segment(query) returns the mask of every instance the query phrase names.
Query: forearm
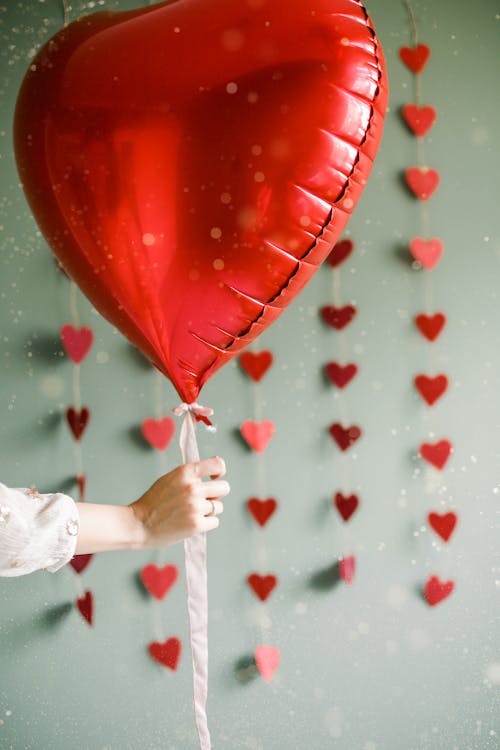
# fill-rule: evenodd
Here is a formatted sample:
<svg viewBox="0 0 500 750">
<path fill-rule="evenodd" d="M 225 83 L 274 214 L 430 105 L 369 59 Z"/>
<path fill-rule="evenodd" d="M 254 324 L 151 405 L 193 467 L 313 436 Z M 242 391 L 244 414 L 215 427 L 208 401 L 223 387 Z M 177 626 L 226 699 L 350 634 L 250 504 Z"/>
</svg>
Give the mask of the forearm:
<svg viewBox="0 0 500 750">
<path fill-rule="evenodd" d="M 86 503 L 76 503 L 80 517 L 79 529 L 75 554 L 85 554 L 118 550 L 141 549 L 144 542 L 144 530 L 130 506 L 102 505 L 84 502 Z"/>
</svg>

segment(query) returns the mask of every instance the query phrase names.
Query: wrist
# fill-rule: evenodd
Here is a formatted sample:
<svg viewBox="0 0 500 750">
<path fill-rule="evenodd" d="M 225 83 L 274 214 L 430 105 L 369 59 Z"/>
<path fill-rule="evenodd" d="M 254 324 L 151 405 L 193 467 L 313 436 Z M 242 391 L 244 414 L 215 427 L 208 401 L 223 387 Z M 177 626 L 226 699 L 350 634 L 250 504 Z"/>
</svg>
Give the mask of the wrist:
<svg viewBox="0 0 500 750">
<path fill-rule="evenodd" d="M 121 550 L 138 550 L 143 549 L 146 542 L 146 533 L 140 518 L 134 511 L 133 506 L 101 505 L 90 503 L 77 503 L 80 519 L 76 550 L 76 554 L 94 553 L 106 551 Z"/>
</svg>

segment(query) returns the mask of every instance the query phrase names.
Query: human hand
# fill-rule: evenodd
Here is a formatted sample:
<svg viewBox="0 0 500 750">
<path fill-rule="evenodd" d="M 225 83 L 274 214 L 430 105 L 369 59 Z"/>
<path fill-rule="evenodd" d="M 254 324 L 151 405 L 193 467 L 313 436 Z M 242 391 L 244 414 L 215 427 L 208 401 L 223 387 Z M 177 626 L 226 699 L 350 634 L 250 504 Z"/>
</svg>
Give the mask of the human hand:
<svg viewBox="0 0 500 750">
<path fill-rule="evenodd" d="M 162 547 L 177 543 L 191 536 L 212 530 L 219 526 L 219 515 L 224 511 L 222 499 L 229 493 L 230 487 L 227 481 L 221 479 L 226 471 L 223 459 L 216 457 L 179 467 L 158 479 L 144 495 L 129 506 L 138 522 L 141 530 L 140 548 L 147 549 Z"/>
</svg>

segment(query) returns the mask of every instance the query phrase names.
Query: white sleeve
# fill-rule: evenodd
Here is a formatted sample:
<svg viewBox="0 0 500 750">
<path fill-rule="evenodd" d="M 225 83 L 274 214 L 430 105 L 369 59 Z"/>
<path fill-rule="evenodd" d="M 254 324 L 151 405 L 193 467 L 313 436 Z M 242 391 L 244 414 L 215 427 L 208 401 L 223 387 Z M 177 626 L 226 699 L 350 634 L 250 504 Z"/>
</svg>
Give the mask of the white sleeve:
<svg viewBox="0 0 500 750">
<path fill-rule="evenodd" d="M 80 519 L 76 503 L 68 496 L 60 493 L 54 494 L 39 494 L 35 490 L 26 488 L 9 488 L 0 483 L 0 576 L 11 577 L 27 574 L 40 569 L 56 572 L 72 558 L 75 552 Z"/>
</svg>

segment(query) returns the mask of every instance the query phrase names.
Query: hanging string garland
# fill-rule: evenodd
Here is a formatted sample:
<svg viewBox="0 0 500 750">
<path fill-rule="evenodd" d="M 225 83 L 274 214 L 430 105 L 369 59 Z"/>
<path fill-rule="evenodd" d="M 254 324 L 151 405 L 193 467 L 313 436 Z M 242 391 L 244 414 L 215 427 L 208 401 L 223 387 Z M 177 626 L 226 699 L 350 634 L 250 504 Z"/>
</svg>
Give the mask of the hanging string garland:
<svg viewBox="0 0 500 750">
<path fill-rule="evenodd" d="M 415 101 L 404 105 L 401 112 L 404 121 L 417 141 L 417 165 L 409 167 L 405 173 L 406 185 L 421 204 L 421 229 L 424 236 L 411 239 L 409 249 L 418 268 L 423 268 L 426 273 L 425 288 L 427 311 L 416 314 L 415 325 L 422 336 L 431 343 L 437 340 L 446 324 L 446 316 L 441 312 L 432 312 L 432 294 L 431 273 L 441 261 L 444 251 L 443 243 L 440 238 L 430 236 L 430 223 L 427 202 L 440 185 L 440 176 L 437 170 L 427 166 L 423 139 L 433 127 L 437 119 L 436 108 L 422 102 L 422 89 L 421 74 L 430 59 L 431 51 L 427 45 L 419 43 L 417 26 L 411 3 L 405 0 L 410 23 L 412 47 L 402 47 L 399 51 L 400 60 L 413 73 Z M 443 373 L 432 375 L 420 373 L 414 377 L 414 385 L 417 392 L 428 407 L 434 407 L 449 389 L 449 377 Z M 434 442 L 423 442 L 419 448 L 419 455 L 428 465 L 442 472 L 454 451 L 450 439 L 445 438 Z M 441 581 L 438 575 L 432 573 L 423 586 L 423 597 L 431 607 L 448 598 L 456 586 L 453 580 Z M 427 516 L 428 525 L 444 543 L 448 542 L 457 524 L 458 515 L 451 511 L 441 514 L 432 510 Z"/>
<path fill-rule="evenodd" d="M 362 435 L 362 429 L 356 425 L 345 426 L 348 421 L 344 393 L 346 388 L 358 374 L 358 365 L 352 362 L 347 362 L 347 343 L 344 330 L 356 316 L 357 310 L 354 304 L 341 306 L 340 267 L 351 255 L 354 250 L 354 244 L 351 239 L 345 238 L 336 244 L 327 260 L 333 275 L 333 304 L 321 307 L 320 316 L 327 325 L 339 332 L 340 340 L 339 352 L 341 361 L 331 361 L 325 364 L 325 375 L 330 384 L 339 390 L 339 404 L 342 422 L 333 422 L 328 429 L 330 436 L 342 453 L 347 452 Z M 338 489 L 333 498 L 333 504 L 342 520 L 342 544 L 343 550 L 338 560 L 338 571 L 341 578 L 348 584 L 353 584 L 356 568 L 356 560 L 354 555 L 350 553 L 352 549 L 352 542 L 346 525 L 359 507 L 359 498 L 355 493 L 347 494 Z M 349 486 L 349 477 L 345 462 L 342 463 L 343 483 Z"/>
<path fill-rule="evenodd" d="M 257 472 L 260 496 L 264 496 L 266 492 L 264 452 L 275 433 L 275 424 L 271 421 L 262 419 L 262 404 L 260 394 L 260 383 L 273 364 L 273 354 L 266 349 L 259 352 L 247 351 L 239 356 L 238 361 L 242 370 L 253 383 L 254 393 L 254 412 L 253 419 L 244 421 L 240 428 L 241 435 L 250 448 L 257 454 Z M 257 646 L 254 653 L 256 667 L 265 681 L 271 681 L 280 663 L 280 651 L 277 647 L 266 645 L 267 635 L 270 625 L 270 621 L 265 603 L 278 585 L 278 576 L 267 571 L 254 572 L 248 575 L 246 581 L 249 589 L 262 604 L 259 618 L 261 626 L 261 639 L 264 643 Z M 258 498 L 250 498 L 247 502 L 247 509 L 262 530 L 277 509 L 277 501 L 273 498 L 262 499 Z M 256 553 L 260 568 L 268 567 L 268 555 L 260 534 L 259 543 Z"/>
</svg>

